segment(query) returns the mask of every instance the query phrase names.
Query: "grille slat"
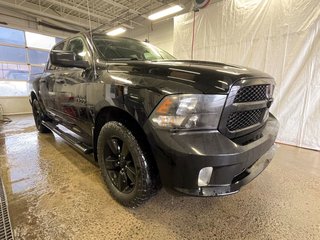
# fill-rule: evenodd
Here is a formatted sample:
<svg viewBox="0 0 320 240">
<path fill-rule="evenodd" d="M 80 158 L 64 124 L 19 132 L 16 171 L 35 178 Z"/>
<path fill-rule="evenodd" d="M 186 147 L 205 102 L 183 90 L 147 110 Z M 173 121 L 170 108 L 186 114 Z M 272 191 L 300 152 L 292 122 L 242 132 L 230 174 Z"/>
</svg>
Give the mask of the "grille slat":
<svg viewBox="0 0 320 240">
<path fill-rule="evenodd" d="M 253 85 L 251 86 L 247 86 L 239 89 L 234 100 L 235 103 L 245 102 L 249 102 L 265 100 L 267 97 L 267 86 L 269 85 Z"/>
<path fill-rule="evenodd" d="M 260 122 L 262 117 L 263 112 L 264 114 L 265 109 L 256 109 L 254 110 L 238 112 L 235 112 L 229 115 L 227 122 L 227 127 L 229 131 L 235 131 L 237 130 L 246 128 L 256 124 Z"/>
</svg>

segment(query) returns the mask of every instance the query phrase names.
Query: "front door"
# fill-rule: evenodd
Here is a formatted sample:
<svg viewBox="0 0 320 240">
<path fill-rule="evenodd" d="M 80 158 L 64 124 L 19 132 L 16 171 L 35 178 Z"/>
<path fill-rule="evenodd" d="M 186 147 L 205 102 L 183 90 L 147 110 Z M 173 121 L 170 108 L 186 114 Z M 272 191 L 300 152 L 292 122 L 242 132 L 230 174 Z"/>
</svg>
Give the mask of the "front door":
<svg viewBox="0 0 320 240">
<path fill-rule="evenodd" d="M 85 137 L 91 134 L 91 131 L 85 123 L 88 118 L 86 104 L 87 106 L 86 92 L 87 84 L 93 81 L 93 72 L 91 66 L 87 69 L 75 68 L 62 68 L 56 76 L 54 85 L 55 99 L 59 118 L 63 121 L 65 125 L 72 129 L 75 133 Z M 91 62 L 90 59 L 90 54 L 84 40 L 80 37 L 76 37 L 69 41 L 65 50 L 68 51 L 73 51 L 76 55 L 77 60 L 83 60 Z"/>
</svg>

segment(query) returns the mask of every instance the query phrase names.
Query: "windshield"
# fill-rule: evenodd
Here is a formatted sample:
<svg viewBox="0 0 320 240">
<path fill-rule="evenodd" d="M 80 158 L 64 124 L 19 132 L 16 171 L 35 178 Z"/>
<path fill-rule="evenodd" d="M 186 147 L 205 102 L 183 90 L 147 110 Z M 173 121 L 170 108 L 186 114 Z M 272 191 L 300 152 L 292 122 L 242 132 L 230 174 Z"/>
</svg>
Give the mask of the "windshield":
<svg viewBox="0 0 320 240">
<path fill-rule="evenodd" d="M 105 36 L 94 36 L 93 41 L 99 53 L 103 59 L 107 61 L 110 60 L 120 60 L 118 61 L 125 60 L 171 60 L 175 58 L 168 53 L 156 47 L 149 43 L 137 41 L 137 40 L 122 38 L 112 38 Z"/>
</svg>

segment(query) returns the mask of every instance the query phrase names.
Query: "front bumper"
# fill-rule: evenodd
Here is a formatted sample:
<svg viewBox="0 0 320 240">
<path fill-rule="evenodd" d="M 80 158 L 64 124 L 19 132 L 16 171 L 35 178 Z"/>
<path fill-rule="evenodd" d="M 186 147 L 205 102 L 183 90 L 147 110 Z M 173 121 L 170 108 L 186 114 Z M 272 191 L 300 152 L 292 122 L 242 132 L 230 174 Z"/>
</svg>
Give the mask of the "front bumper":
<svg viewBox="0 0 320 240">
<path fill-rule="evenodd" d="M 262 132 L 262 137 L 257 140 L 246 145 L 241 145 L 234 142 L 217 131 L 198 131 L 178 132 L 174 133 L 163 130 L 155 130 L 149 121 L 145 124 L 144 129 L 148 137 L 159 171 L 163 185 L 168 186 L 180 192 L 187 194 L 199 196 L 218 196 L 231 194 L 239 191 L 240 187 L 248 183 L 261 173 L 265 169 L 272 159 L 274 154 L 274 144 L 278 131 L 278 122 L 271 114 Z M 198 179 L 200 170 L 207 167 L 212 167 L 212 174 L 208 182 L 207 186 L 198 186 Z"/>
</svg>

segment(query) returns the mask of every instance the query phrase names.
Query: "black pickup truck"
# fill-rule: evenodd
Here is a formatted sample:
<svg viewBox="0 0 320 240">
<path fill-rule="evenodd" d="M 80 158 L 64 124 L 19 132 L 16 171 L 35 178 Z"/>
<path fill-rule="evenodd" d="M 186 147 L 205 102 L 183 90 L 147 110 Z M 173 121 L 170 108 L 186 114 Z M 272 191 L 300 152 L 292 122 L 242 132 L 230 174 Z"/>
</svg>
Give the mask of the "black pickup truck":
<svg viewBox="0 0 320 240">
<path fill-rule="evenodd" d="M 135 207 L 147 200 L 162 186 L 166 186 L 186 194 L 198 196 L 220 196 L 234 193 L 262 172 L 270 162 L 274 154 L 274 144 L 278 129 L 278 123 L 274 116 L 269 113 L 275 83 L 272 77 L 264 73 L 249 68 L 213 62 L 201 61 L 177 60 L 166 52 L 150 44 L 127 38 L 108 37 L 104 34 L 81 33 L 54 46 L 50 54 L 50 58 L 43 74 L 33 79 L 30 99 L 37 129 L 42 133 L 55 132 L 76 148 L 87 154 L 92 154 L 99 165 L 106 184 L 112 196 L 124 206 Z"/>
</svg>

